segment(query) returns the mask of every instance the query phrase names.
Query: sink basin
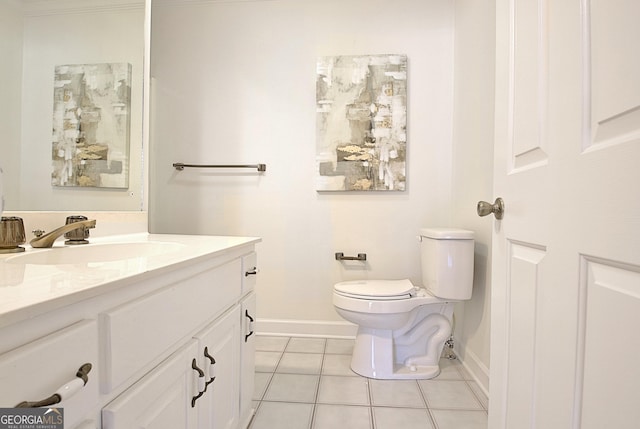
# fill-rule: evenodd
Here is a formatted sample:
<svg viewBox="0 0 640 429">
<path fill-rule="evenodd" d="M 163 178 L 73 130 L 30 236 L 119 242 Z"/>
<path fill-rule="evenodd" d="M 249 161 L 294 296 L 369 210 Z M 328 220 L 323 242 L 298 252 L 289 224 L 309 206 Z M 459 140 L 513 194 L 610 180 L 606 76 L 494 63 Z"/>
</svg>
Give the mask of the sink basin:
<svg viewBox="0 0 640 429">
<path fill-rule="evenodd" d="M 130 243 L 109 243 L 59 247 L 25 253 L 7 258 L 4 262 L 12 264 L 58 265 L 65 264 L 80 264 L 110 262 L 138 258 L 147 258 L 179 251 L 185 246 L 179 243 L 165 242 L 132 242 Z"/>
</svg>

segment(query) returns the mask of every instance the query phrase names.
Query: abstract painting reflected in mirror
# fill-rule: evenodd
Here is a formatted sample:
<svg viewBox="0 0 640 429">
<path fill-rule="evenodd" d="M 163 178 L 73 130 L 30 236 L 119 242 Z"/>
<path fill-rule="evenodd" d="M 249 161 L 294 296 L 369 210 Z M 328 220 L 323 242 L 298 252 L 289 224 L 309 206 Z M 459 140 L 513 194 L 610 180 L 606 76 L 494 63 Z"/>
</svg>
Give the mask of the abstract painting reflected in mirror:
<svg viewBox="0 0 640 429">
<path fill-rule="evenodd" d="M 317 115 L 316 156 L 318 172 L 316 186 L 317 191 L 404 191 L 406 186 L 406 173 L 407 63 L 407 55 L 365 55 L 361 56 L 337 56 L 320 58 L 317 63 L 316 89 Z"/>
<path fill-rule="evenodd" d="M 55 67 L 54 86 L 52 157 L 53 162 L 52 185 L 60 187 L 128 188 L 131 93 L 131 65 L 127 63 L 105 63 L 103 64 L 63 65 Z"/>
</svg>

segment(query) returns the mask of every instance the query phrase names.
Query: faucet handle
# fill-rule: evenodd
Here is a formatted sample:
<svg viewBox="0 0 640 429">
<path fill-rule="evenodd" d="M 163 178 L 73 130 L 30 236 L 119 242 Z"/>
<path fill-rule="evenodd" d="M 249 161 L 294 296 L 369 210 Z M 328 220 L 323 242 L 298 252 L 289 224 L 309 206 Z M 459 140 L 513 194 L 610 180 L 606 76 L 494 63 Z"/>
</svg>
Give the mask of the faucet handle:
<svg viewBox="0 0 640 429">
<path fill-rule="evenodd" d="M 19 217 L 9 216 L 11 217 L 0 217 L 0 253 L 11 253 L 24 251 L 24 248 L 20 247 L 19 244 L 24 244 L 26 239 L 23 219 Z"/>
<path fill-rule="evenodd" d="M 89 227 L 80 227 L 64 234 L 64 236 L 67 240 L 64 244 L 88 244 L 87 238 L 89 237 Z M 69 224 L 77 222 L 89 220 L 86 216 L 78 215 L 72 216 L 67 216 L 65 224 Z"/>
</svg>

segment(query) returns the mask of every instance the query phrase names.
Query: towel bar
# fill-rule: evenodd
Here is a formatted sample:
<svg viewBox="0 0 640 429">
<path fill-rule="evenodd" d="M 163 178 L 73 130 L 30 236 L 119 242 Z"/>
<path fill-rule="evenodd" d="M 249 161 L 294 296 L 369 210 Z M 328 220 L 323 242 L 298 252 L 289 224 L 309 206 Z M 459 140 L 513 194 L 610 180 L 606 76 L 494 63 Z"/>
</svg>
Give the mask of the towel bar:
<svg viewBox="0 0 640 429">
<path fill-rule="evenodd" d="M 239 165 L 205 165 L 193 164 L 177 163 L 173 163 L 172 166 L 177 170 L 181 171 L 185 168 L 255 168 L 258 172 L 262 172 L 266 171 L 266 164 Z"/>
<path fill-rule="evenodd" d="M 366 261 L 367 258 L 366 253 L 358 253 L 358 255 L 354 257 L 355 256 L 344 256 L 344 253 L 340 252 L 336 252 L 338 253 L 335 253 L 335 259 L 340 261 L 345 260 Z"/>
</svg>

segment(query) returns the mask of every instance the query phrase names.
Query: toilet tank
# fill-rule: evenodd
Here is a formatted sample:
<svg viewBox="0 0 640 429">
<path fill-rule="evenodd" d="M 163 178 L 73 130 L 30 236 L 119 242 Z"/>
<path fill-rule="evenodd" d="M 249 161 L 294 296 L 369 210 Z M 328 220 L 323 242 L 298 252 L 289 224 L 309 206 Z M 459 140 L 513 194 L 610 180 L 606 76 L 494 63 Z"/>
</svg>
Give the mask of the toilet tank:
<svg viewBox="0 0 640 429">
<path fill-rule="evenodd" d="M 458 300 L 467 300 L 471 298 L 473 281 L 474 261 L 474 248 L 473 231 L 451 228 L 425 228 L 420 230 L 421 252 L 421 262 L 423 286 L 434 296 L 445 299 Z"/>
</svg>

